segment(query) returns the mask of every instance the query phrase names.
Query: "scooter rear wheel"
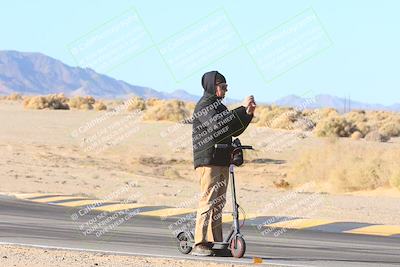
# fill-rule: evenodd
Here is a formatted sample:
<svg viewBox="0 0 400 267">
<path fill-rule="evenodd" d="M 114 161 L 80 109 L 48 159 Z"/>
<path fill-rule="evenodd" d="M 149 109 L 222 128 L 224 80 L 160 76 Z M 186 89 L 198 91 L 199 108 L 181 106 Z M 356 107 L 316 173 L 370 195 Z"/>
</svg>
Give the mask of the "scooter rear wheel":
<svg viewBox="0 0 400 267">
<path fill-rule="evenodd" d="M 178 242 L 178 249 L 181 253 L 185 254 L 189 254 L 191 252 L 192 248 L 188 243 L 190 241 L 190 237 L 189 237 L 188 233 L 184 232 L 182 232 L 177 236 Z"/>
<path fill-rule="evenodd" d="M 243 256 L 246 250 L 246 246 L 245 241 L 242 236 L 237 236 L 236 239 L 236 247 L 235 244 L 235 238 L 232 239 L 230 245 L 230 249 L 233 257 L 238 258 L 244 257 Z"/>
</svg>

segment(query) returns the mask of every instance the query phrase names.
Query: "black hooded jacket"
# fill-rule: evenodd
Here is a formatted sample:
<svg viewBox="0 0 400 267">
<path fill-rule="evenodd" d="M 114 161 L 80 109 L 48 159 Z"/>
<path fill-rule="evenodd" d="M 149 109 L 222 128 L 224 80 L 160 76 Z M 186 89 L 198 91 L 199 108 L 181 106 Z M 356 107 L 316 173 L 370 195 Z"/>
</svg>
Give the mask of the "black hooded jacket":
<svg viewBox="0 0 400 267">
<path fill-rule="evenodd" d="M 217 71 L 212 71 L 204 74 L 202 80 L 202 85 L 204 89 L 204 94 L 196 105 L 193 115 L 193 127 L 192 136 L 194 160 L 194 168 L 207 165 L 222 166 L 229 166 L 230 162 L 230 158 L 229 151 L 225 149 L 215 149 L 215 144 L 232 144 L 232 136 L 236 137 L 245 131 L 254 115 L 247 115 L 245 107 L 241 106 L 231 111 L 221 102 L 223 100 L 215 95 L 215 80 Z"/>
</svg>

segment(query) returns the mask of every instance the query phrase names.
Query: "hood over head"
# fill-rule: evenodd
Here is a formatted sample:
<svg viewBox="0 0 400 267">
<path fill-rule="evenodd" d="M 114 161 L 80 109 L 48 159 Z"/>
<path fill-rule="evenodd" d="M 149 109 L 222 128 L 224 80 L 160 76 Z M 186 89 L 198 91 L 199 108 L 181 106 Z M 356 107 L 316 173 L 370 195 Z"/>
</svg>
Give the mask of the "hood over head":
<svg viewBox="0 0 400 267">
<path fill-rule="evenodd" d="M 217 71 L 211 71 L 206 73 L 202 76 L 202 84 L 204 91 L 204 96 L 211 97 L 216 97 L 214 98 L 219 99 L 220 98 L 215 95 L 216 90 L 215 85 L 217 80 L 218 83 L 224 82 L 225 83 L 226 81 L 224 76 Z"/>
</svg>

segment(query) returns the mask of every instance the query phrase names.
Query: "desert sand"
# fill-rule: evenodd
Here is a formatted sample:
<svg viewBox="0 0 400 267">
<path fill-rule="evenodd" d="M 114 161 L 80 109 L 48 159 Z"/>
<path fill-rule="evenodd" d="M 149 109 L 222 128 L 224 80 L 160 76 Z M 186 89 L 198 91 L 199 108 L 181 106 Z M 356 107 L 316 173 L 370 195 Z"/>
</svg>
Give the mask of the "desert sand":
<svg viewBox="0 0 400 267">
<path fill-rule="evenodd" d="M 23 108 L 21 102 L 2 100 L 0 104 L 0 124 L 3 128 L 0 132 L 0 173 L 2 181 L 0 191 L 7 194 L 20 193 L 55 193 L 104 198 L 116 192 L 130 182 L 135 184 L 132 192 L 117 195 L 115 200 L 125 200 L 152 205 L 167 205 L 181 207 L 196 208 L 197 202 L 195 197 L 199 189 L 199 182 L 193 169 L 190 134 L 191 124 L 177 124 L 173 122 L 157 122 L 141 121 L 134 112 L 122 113 L 104 118 L 105 111 L 61 110 L 28 110 Z M 253 145 L 257 150 L 246 153 L 246 164 L 236 169 L 237 190 L 239 204 L 248 214 L 309 217 L 313 218 L 388 224 L 400 224 L 399 202 L 400 193 L 398 189 L 384 186 L 371 190 L 344 192 L 337 192 L 313 183 L 299 184 L 289 178 L 293 166 L 298 163 L 301 152 L 309 148 L 323 147 L 327 139 L 314 137 L 310 132 L 295 132 L 250 126 L 241 137 L 242 143 Z M 356 141 L 343 137 L 342 143 L 351 142 L 359 146 L 378 146 L 384 150 L 388 148 L 400 151 L 400 141 L 394 137 L 389 143 L 368 143 L 363 140 Z M 314 198 L 314 209 L 307 208 L 312 204 L 306 203 L 311 194 Z M 303 201 L 306 206 L 293 210 L 291 206 Z M 230 210 L 229 200 L 225 209 Z"/>
</svg>

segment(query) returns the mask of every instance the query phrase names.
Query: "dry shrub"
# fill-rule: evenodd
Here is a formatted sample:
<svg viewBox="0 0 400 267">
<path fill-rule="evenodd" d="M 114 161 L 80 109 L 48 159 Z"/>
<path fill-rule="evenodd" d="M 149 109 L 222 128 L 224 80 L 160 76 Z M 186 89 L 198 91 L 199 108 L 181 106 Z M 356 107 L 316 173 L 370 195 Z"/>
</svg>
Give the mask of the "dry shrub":
<svg viewBox="0 0 400 267">
<path fill-rule="evenodd" d="M 302 114 L 303 120 L 307 121 L 311 126 L 310 125 L 310 129 L 313 129 L 316 125 L 321 119 L 321 118 L 325 118 L 331 116 L 333 116 L 333 114 L 336 114 L 336 110 L 332 109 L 329 109 L 329 111 L 324 109 L 306 109 L 302 111 Z"/>
<path fill-rule="evenodd" d="M 323 119 L 319 122 L 318 122 L 314 131 L 317 136 L 322 137 L 334 136 L 343 137 L 348 137 L 352 135 L 357 129 L 356 125 L 350 121 L 346 120 L 344 117 L 334 116 L 330 116 Z"/>
<path fill-rule="evenodd" d="M 75 96 L 69 100 L 69 106 L 72 108 L 85 110 L 89 110 L 93 109 L 93 105 L 94 105 L 96 101 L 95 100 L 92 96 Z"/>
<path fill-rule="evenodd" d="M 128 103 L 127 110 L 129 111 L 142 110 L 142 111 L 146 109 L 146 102 L 143 98 L 139 97 L 134 97 L 128 101 L 129 105 Z"/>
<path fill-rule="evenodd" d="M 383 134 L 377 131 L 370 131 L 365 137 L 365 138 L 367 141 L 380 142 L 386 142 L 390 140 L 390 136 L 386 135 Z"/>
<path fill-rule="evenodd" d="M 295 123 L 300 113 L 294 110 L 290 110 L 288 111 L 283 113 L 276 117 L 271 121 L 270 126 L 271 128 L 280 129 L 285 129 L 290 130 L 295 128 Z"/>
<path fill-rule="evenodd" d="M 283 189 L 287 189 L 291 188 L 290 184 L 284 179 L 280 179 L 279 181 L 273 181 L 273 183 L 276 188 Z"/>
<path fill-rule="evenodd" d="M 162 104 L 147 109 L 143 117 L 144 120 L 160 121 L 164 120 L 169 121 L 173 121 L 178 122 L 189 118 L 190 112 L 185 106 L 185 102 L 178 100 L 167 100 L 162 102 Z"/>
<path fill-rule="evenodd" d="M 381 133 L 386 134 L 392 137 L 393 137 L 397 136 L 400 126 L 400 113 L 398 112 L 376 111 L 368 111 L 367 115 L 370 125 L 372 125 L 373 130 L 379 130 Z"/>
<path fill-rule="evenodd" d="M 104 100 L 103 102 L 106 106 L 108 111 L 109 110 L 115 110 L 118 106 L 118 108 L 123 107 L 124 103 L 124 101 L 120 99 L 115 99 L 117 100 Z M 96 102 L 97 104 L 97 101 Z"/>
<path fill-rule="evenodd" d="M 279 112 L 281 111 L 273 106 L 268 105 L 266 106 L 258 106 L 255 112 L 255 116 L 257 119 L 257 125 L 259 126 L 263 126 L 270 127 L 271 121 L 276 117 L 282 114 L 284 112 Z"/>
<path fill-rule="evenodd" d="M 359 131 L 355 131 L 353 134 L 352 132 L 351 139 L 356 140 L 358 140 L 362 138 L 363 136 L 363 134 Z"/>
<path fill-rule="evenodd" d="M 310 117 L 314 115 L 316 111 L 317 110 L 311 109 L 305 109 L 302 111 L 302 115 L 305 117 Z"/>
<path fill-rule="evenodd" d="M 398 146 L 384 144 L 372 143 L 350 142 L 344 139 L 334 142 L 324 142 L 321 146 L 302 149 L 297 156 L 288 174 L 288 180 L 291 185 L 298 186 L 311 182 L 315 182 L 319 190 L 329 192 L 346 192 L 362 190 L 370 190 L 382 187 L 395 187 L 400 189 L 400 165 L 396 163 L 400 155 L 400 150 Z"/>
<path fill-rule="evenodd" d="M 358 130 L 362 135 L 362 137 L 364 137 L 371 131 L 375 128 L 375 126 L 369 122 L 356 122 L 355 124 Z"/>
<path fill-rule="evenodd" d="M 320 109 L 316 109 L 316 112 L 320 120 L 325 118 L 338 116 L 339 114 L 337 110 L 333 108 L 318 108 Z"/>
<path fill-rule="evenodd" d="M 351 137 L 357 140 L 366 136 L 371 132 L 375 133 L 369 135 L 369 140 L 374 140 L 384 142 L 389 137 L 400 137 L 400 112 L 376 111 L 354 110 L 345 114 L 340 115 L 336 109 L 331 108 L 309 109 L 305 109 L 301 112 L 292 108 L 285 107 L 281 107 L 274 105 L 259 105 L 256 110 L 252 122 L 258 126 L 291 130 L 295 129 L 308 130 L 314 129 L 315 134 L 320 137 L 334 136 L 341 137 Z M 375 132 L 379 132 L 379 135 Z"/>
<path fill-rule="evenodd" d="M 269 122 L 269 126 L 270 128 L 279 129 L 285 129 L 289 130 L 293 129 L 293 123 L 292 119 L 293 117 L 284 113 L 280 115 L 279 115 Z"/>
<path fill-rule="evenodd" d="M 25 108 L 34 109 L 43 109 L 48 108 L 46 98 L 45 96 L 31 96 L 33 97 L 29 97 L 24 100 L 23 104 Z"/>
<path fill-rule="evenodd" d="M 24 100 L 23 99 L 23 98 L 21 94 L 15 93 L 13 93 L 9 95 L 4 97 L 5 100 L 16 101 Z"/>
<path fill-rule="evenodd" d="M 363 137 L 369 133 L 374 126 L 371 123 L 368 119 L 367 113 L 363 110 L 355 110 L 345 114 L 344 116 L 346 120 L 352 122 L 357 128 L 362 135 L 362 137 Z"/>
<path fill-rule="evenodd" d="M 188 109 L 191 114 L 193 113 L 196 105 L 196 103 L 192 102 L 185 102 L 186 109 Z"/>
<path fill-rule="evenodd" d="M 145 102 L 145 106 L 147 107 L 151 107 L 160 105 L 162 104 L 164 100 L 159 99 L 155 98 L 148 98 Z"/>
<path fill-rule="evenodd" d="M 23 103 L 25 108 L 34 109 L 59 109 L 68 110 L 69 108 L 68 102 L 68 98 L 65 97 L 64 94 L 50 94 L 52 95 L 42 96 L 37 96 L 27 97 L 25 98 Z"/>
<path fill-rule="evenodd" d="M 264 126 L 262 125 L 257 123 L 260 121 L 260 114 L 264 113 L 267 108 L 267 106 L 263 105 L 257 105 L 257 107 L 254 113 L 253 119 L 252 119 L 251 123 L 255 123 L 260 126 Z"/>
<path fill-rule="evenodd" d="M 306 109 L 302 111 L 301 116 L 298 120 L 304 121 L 303 122 L 303 124 L 306 123 L 306 127 L 303 126 L 302 129 L 307 130 L 311 130 L 315 128 L 315 127 L 321 120 L 332 117 L 339 116 L 338 111 L 332 108 L 321 108 L 319 109 Z"/>
<path fill-rule="evenodd" d="M 398 121 L 394 121 L 392 122 L 388 122 L 380 127 L 378 131 L 384 135 L 391 137 L 396 137 L 400 136 L 400 122 Z"/>
<path fill-rule="evenodd" d="M 382 111 L 370 111 L 369 110 L 368 115 L 369 120 L 376 121 L 381 121 L 385 120 L 390 117 L 390 112 Z"/>
<path fill-rule="evenodd" d="M 175 179 L 180 178 L 182 178 L 178 171 L 173 168 L 169 167 L 167 167 L 164 171 L 163 175 L 169 178 Z"/>
<path fill-rule="evenodd" d="M 69 109 L 68 100 L 68 99 L 65 95 L 61 93 L 62 94 L 54 94 L 46 96 L 49 109 Z"/>
<path fill-rule="evenodd" d="M 400 113 L 381 111 L 373 111 L 355 110 L 340 116 L 331 114 L 317 123 L 316 132 L 318 136 L 327 136 L 327 134 L 333 134 L 342 137 L 350 136 L 355 131 L 359 131 L 363 137 L 367 136 L 369 133 L 374 132 L 369 137 L 370 140 L 383 141 L 389 137 L 395 137 L 400 136 Z M 376 132 L 379 132 L 382 136 L 381 138 Z"/>
<path fill-rule="evenodd" d="M 363 110 L 354 110 L 345 114 L 345 118 L 349 121 L 356 123 L 359 122 L 367 122 L 368 120 L 366 114 L 367 113 Z"/>
<path fill-rule="evenodd" d="M 292 129 L 310 130 L 315 127 L 315 122 L 310 118 L 313 111 L 311 110 L 300 111 L 293 108 L 285 107 L 281 107 L 274 105 L 261 105 L 256 108 L 255 115 L 252 121 L 254 123 L 258 126 L 279 129 L 294 130 Z"/>
<path fill-rule="evenodd" d="M 96 101 L 94 105 L 93 106 L 95 110 L 100 111 L 107 110 L 107 107 L 105 103 L 101 101 Z"/>
<path fill-rule="evenodd" d="M 259 126 L 263 126 L 273 128 L 285 128 L 289 126 L 291 126 L 291 120 L 293 117 L 289 118 L 290 114 L 293 110 L 292 108 L 287 108 L 281 107 L 274 105 L 269 105 L 265 106 L 261 106 L 260 109 L 257 107 L 255 115 L 257 118 L 257 125 Z"/>
<path fill-rule="evenodd" d="M 396 188 L 400 189 L 400 170 L 396 170 L 398 171 L 393 172 L 389 178 L 389 182 L 391 186 Z"/>
</svg>

